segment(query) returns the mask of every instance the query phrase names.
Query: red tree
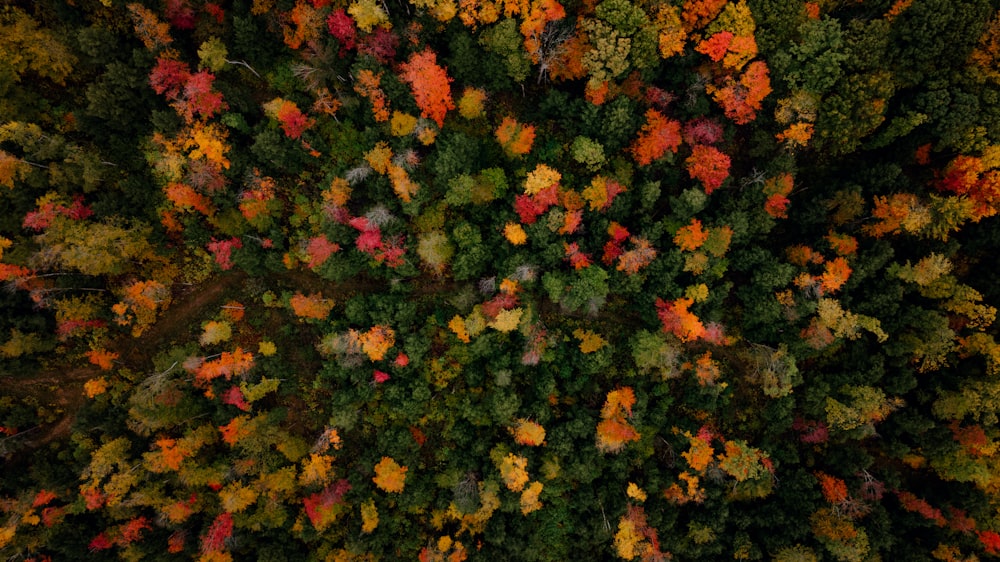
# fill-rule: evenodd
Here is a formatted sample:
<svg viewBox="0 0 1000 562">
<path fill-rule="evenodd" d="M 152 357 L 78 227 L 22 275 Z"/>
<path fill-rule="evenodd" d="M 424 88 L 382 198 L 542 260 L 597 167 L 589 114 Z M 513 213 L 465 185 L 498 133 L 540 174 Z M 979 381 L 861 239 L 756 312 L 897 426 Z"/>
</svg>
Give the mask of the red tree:
<svg viewBox="0 0 1000 562">
<path fill-rule="evenodd" d="M 1000 550 L 1000 534 L 992 531 L 978 531 L 977 535 L 987 554 L 997 554 Z"/>
<path fill-rule="evenodd" d="M 648 165 L 663 156 L 667 151 L 676 152 L 681 142 L 681 127 L 679 122 L 667 118 L 660 112 L 651 108 L 646 111 L 646 123 L 642 128 L 637 139 L 632 145 L 630 149 L 638 164 L 643 165 Z"/>
<path fill-rule="evenodd" d="M 326 21 L 329 33 L 340 42 L 342 50 L 349 50 L 355 48 L 355 43 L 357 30 L 354 19 L 347 15 L 344 9 L 340 8 L 331 13 L 328 17 Z"/>
<path fill-rule="evenodd" d="M 447 74 L 445 69 L 437 64 L 435 52 L 427 48 L 422 52 L 411 55 L 409 61 L 401 65 L 401 78 L 410 85 L 417 104 L 421 110 L 422 116 L 430 118 L 436 122 L 438 127 L 442 127 L 445 115 L 447 111 L 455 108 L 451 93 L 450 84 L 452 80 Z"/>
<path fill-rule="evenodd" d="M 721 86 L 711 85 L 707 86 L 706 90 L 724 110 L 726 116 L 737 124 L 746 124 L 755 119 L 757 111 L 761 109 L 763 100 L 772 90 L 770 84 L 768 67 L 764 61 L 754 61 L 747 66 L 745 72 L 737 80 L 731 76 L 726 76 Z"/>
<path fill-rule="evenodd" d="M 201 71 L 191 75 L 184 87 L 184 93 L 183 100 L 175 103 L 175 107 L 186 120 L 192 121 L 196 114 L 205 119 L 211 118 L 216 113 L 228 107 L 223 100 L 221 92 L 211 91 L 215 76 L 207 71 Z"/>
<path fill-rule="evenodd" d="M 218 241 L 214 239 L 207 245 L 207 249 L 212 253 L 217 263 L 222 270 L 228 270 L 232 268 L 231 253 L 233 249 L 238 249 L 242 248 L 242 243 L 240 239 L 235 237 L 227 240 Z"/>
<path fill-rule="evenodd" d="M 699 180 L 703 184 L 706 194 L 710 194 L 716 189 L 721 186 L 725 179 L 729 177 L 730 159 L 727 155 L 712 146 L 697 145 L 693 148 L 691 156 L 686 159 L 685 164 L 691 178 Z"/>
<path fill-rule="evenodd" d="M 206 534 L 202 538 L 202 544 L 201 549 L 203 554 L 222 551 L 225 547 L 225 541 L 231 536 L 233 527 L 233 516 L 229 513 L 222 513 L 216 517 Z"/>
<path fill-rule="evenodd" d="M 195 15 L 193 10 L 190 6 L 188 0 L 166 0 L 165 5 L 164 14 L 172 26 L 180 30 L 189 30 L 194 28 L 195 24 Z"/>
<path fill-rule="evenodd" d="M 395 57 L 397 48 L 399 43 L 399 39 L 397 35 L 386 29 L 380 27 L 375 29 L 372 33 L 365 36 L 358 42 L 358 53 L 371 56 L 377 61 L 382 64 L 388 65 Z"/>
<path fill-rule="evenodd" d="M 150 84 L 156 93 L 162 95 L 166 95 L 167 98 L 172 99 L 179 97 L 181 91 L 191 75 L 187 64 L 180 61 L 163 56 L 159 56 L 157 60 L 156 64 L 150 74 Z"/>
</svg>

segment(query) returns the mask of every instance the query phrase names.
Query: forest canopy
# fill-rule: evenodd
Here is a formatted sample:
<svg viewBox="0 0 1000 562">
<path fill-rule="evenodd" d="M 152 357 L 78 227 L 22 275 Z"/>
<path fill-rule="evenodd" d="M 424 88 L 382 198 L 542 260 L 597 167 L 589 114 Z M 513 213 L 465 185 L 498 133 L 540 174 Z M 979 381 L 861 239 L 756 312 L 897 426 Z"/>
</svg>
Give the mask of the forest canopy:
<svg viewBox="0 0 1000 562">
<path fill-rule="evenodd" d="M 975 561 L 1000 556 L 1000 333 L 995 322 L 1000 284 L 1000 3 L 988 0 L 0 0 L 0 283 L 0 549 L 7 560 L 553 560 Z"/>
</svg>

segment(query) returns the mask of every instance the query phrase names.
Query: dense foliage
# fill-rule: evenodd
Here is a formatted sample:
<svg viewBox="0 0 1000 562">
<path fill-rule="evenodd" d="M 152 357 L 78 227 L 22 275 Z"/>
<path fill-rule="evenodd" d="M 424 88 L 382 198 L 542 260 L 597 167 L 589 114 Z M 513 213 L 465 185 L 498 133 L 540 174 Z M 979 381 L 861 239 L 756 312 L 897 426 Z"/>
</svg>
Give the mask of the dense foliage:
<svg viewBox="0 0 1000 562">
<path fill-rule="evenodd" d="M 9 290 L 0 294 L 0 556 L 10 560 L 154 559 L 257 560 L 975 560 L 1000 554 L 1000 355 L 995 304 L 1000 301 L 1000 14 L 997 0 L 314 0 L 6 0 L 0 3 L 0 275 Z"/>
</svg>

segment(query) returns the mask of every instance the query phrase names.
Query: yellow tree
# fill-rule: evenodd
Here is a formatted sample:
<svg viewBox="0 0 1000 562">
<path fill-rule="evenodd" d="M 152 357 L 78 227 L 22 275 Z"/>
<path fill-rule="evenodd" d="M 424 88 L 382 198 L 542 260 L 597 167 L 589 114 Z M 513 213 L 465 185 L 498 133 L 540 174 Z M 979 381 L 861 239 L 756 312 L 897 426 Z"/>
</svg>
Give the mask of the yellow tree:
<svg viewBox="0 0 1000 562">
<path fill-rule="evenodd" d="M 386 492 L 401 493 L 404 488 L 407 470 L 408 471 L 407 467 L 399 465 L 393 458 L 384 456 L 374 468 L 376 476 L 372 479 L 378 487 L 380 489 Z"/>
<path fill-rule="evenodd" d="M 602 421 L 597 425 L 596 442 L 597 448 L 602 452 L 617 453 L 624 449 L 627 443 L 639 440 L 642 435 L 627 421 L 626 417 L 631 417 L 631 409 L 635 402 L 634 392 L 631 387 L 625 387 L 608 392 L 601 414 Z"/>
</svg>

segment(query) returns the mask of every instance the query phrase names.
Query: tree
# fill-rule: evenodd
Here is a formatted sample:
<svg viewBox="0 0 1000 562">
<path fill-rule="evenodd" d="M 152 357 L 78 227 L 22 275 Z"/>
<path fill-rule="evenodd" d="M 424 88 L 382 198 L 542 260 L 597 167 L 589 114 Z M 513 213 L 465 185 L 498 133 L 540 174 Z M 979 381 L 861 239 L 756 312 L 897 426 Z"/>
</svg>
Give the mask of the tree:
<svg viewBox="0 0 1000 562">
<path fill-rule="evenodd" d="M 483 117 L 485 113 L 484 105 L 487 99 L 487 92 L 481 89 L 470 87 L 466 87 L 463 91 L 458 103 L 458 109 L 461 116 L 466 119 L 473 120 Z"/>
<path fill-rule="evenodd" d="M 644 561 L 655 562 L 669 559 L 669 554 L 661 552 L 656 529 L 648 524 L 645 512 L 642 506 L 629 505 L 625 514 L 620 518 L 614 540 L 616 554 L 621 558 L 627 560 L 634 560 L 638 558 Z"/>
<path fill-rule="evenodd" d="M 378 511 L 372 499 L 369 500 L 361 505 L 362 525 L 362 533 L 368 534 L 374 531 L 378 527 L 379 521 Z"/>
<path fill-rule="evenodd" d="M 606 161 L 606 157 L 604 147 L 599 143 L 590 138 L 582 136 L 575 137 L 571 146 L 571 155 L 575 161 L 586 166 L 589 171 L 594 172 L 598 170 Z"/>
<path fill-rule="evenodd" d="M 263 105 L 264 113 L 279 122 L 285 135 L 292 139 L 299 139 L 305 130 L 311 127 L 316 122 L 301 112 L 295 103 L 281 98 L 275 98 L 275 99 Z"/>
<path fill-rule="evenodd" d="M 545 444 L 545 437 L 546 433 L 544 428 L 536 422 L 521 418 L 517 420 L 515 425 L 507 428 L 513 436 L 516 443 L 529 446 L 539 446 Z"/>
<path fill-rule="evenodd" d="M 917 513 L 923 517 L 934 522 L 937 526 L 945 526 L 946 520 L 940 509 L 933 507 L 925 500 L 907 491 L 897 490 L 895 493 L 901 505 L 905 510 Z"/>
<path fill-rule="evenodd" d="M 723 9 L 728 2 L 725 0 L 685 0 L 681 10 L 681 15 L 684 25 L 684 30 L 689 33 L 694 30 L 702 28 L 714 19 Z"/>
<path fill-rule="evenodd" d="M 410 84 L 414 97 L 423 117 L 429 118 L 436 122 L 439 128 L 443 126 L 444 118 L 447 111 L 455 108 L 451 95 L 450 83 L 452 79 L 447 75 L 446 70 L 437 64 L 436 54 L 429 47 L 420 53 L 414 53 L 407 62 L 400 66 L 402 80 Z"/>
<path fill-rule="evenodd" d="M 863 560 L 870 548 L 867 534 L 863 528 L 858 528 L 845 516 L 837 514 L 833 509 L 824 507 L 814 512 L 810 518 L 810 525 L 814 535 L 836 557 L 843 560 Z"/>
<path fill-rule="evenodd" d="M 542 508 L 544 504 L 539 501 L 539 496 L 543 489 L 543 483 L 536 481 L 531 483 L 521 492 L 520 503 L 521 511 L 523 515 L 527 515 Z"/>
<path fill-rule="evenodd" d="M 377 74 L 367 69 L 363 69 L 358 72 L 355 83 L 354 88 L 357 93 L 369 99 L 372 105 L 372 110 L 374 118 L 376 122 L 385 122 L 389 120 L 389 106 L 388 101 L 383 91 L 380 87 L 381 81 L 381 73 Z"/>
<path fill-rule="evenodd" d="M 602 421 L 597 425 L 596 441 L 598 451 L 616 453 L 621 452 L 627 443 L 639 440 L 641 436 L 627 420 L 626 417 L 631 417 L 632 413 L 631 409 L 636 401 L 632 387 L 624 387 L 608 392 L 601 414 Z"/>
<path fill-rule="evenodd" d="M 131 223 L 124 221 L 92 222 L 59 216 L 35 239 L 42 249 L 37 256 L 38 263 L 46 268 L 63 268 L 91 276 L 110 275 L 119 275 L 136 270 L 140 267 L 149 268 L 161 262 L 148 238 L 151 228 L 141 223 Z"/>
<path fill-rule="evenodd" d="M 692 150 L 692 154 L 685 161 L 685 165 L 691 178 L 699 180 L 705 189 L 706 194 L 710 194 L 721 185 L 729 175 L 730 160 L 729 156 L 711 146 L 697 145 Z"/>
<path fill-rule="evenodd" d="M 319 320 L 324 319 L 328 316 L 334 305 L 334 301 L 323 297 L 321 293 L 317 293 L 307 296 L 298 292 L 290 298 L 289 303 L 295 315 L 300 318 L 313 319 Z"/>
<path fill-rule="evenodd" d="M 100 377 L 101 378 L 91 379 L 84 383 L 84 393 L 87 397 L 92 399 L 108 391 L 108 382 L 106 378 Z"/>
<path fill-rule="evenodd" d="M 132 330 L 133 336 L 137 337 L 150 325 L 155 321 L 157 311 L 167 308 L 171 301 L 170 291 L 163 283 L 153 280 L 135 281 L 124 288 L 121 301 L 112 306 L 112 311 L 116 315 L 115 320 L 120 325 L 134 324 Z"/>
<path fill-rule="evenodd" d="M 764 61 L 754 61 L 748 65 L 738 80 L 728 75 L 722 80 L 722 85 L 707 84 L 706 91 L 723 109 L 727 117 L 737 124 L 746 124 L 756 119 L 756 112 L 761 109 L 763 99 L 772 92 L 769 75 L 769 69 Z"/>
<path fill-rule="evenodd" d="M 503 232 L 505 238 L 512 244 L 516 246 L 524 244 L 527 240 L 527 235 L 522 226 L 516 223 L 510 222 L 505 225 Z"/>
<path fill-rule="evenodd" d="M 118 359 L 120 355 L 118 353 L 109 351 L 104 349 L 94 349 L 87 352 L 86 355 L 90 363 L 98 366 L 102 370 L 111 370 L 114 360 Z"/>
<path fill-rule="evenodd" d="M 847 281 L 852 271 L 844 257 L 838 257 L 825 264 L 825 270 L 821 278 L 821 288 L 824 293 L 834 292 L 840 289 Z"/>
<path fill-rule="evenodd" d="M 306 515 L 316 530 L 322 532 L 337 519 L 339 514 L 338 507 L 343 504 L 343 497 L 352 487 L 346 479 L 342 479 L 329 485 L 321 491 L 303 498 L 303 504 Z"/>
<path fill-rule="evenodd" d="M 170 182 L 164 188 L 164 192 L 167 198 L 174 206 L 183 211 L 194 210 L 199 212 L 209 217 L 215 215 L 215 209 L 210 199 L 206 196 L 197 192 L 190 186 L 184 183 Z"/>
<path fill-rule="evenodd" d="M 135 33 L 143 43 L 146 48 L 152 51 L 159 50 L 172 42 L 172 39 L 169 34 L 169 24 L 160 21 L 156 14 L 137 3 L 126 5 L 133 20 Z"/>
<path fill-rule="evenodd" d="M 607 345 L 607 342 L 597 334 L 589 330 L 576 329 L 572 335 L 580 341 L 579 348 L 582 353 L 587 354 L 596 352 Z"/>
<path fill-rule="evenodd" d="M 709 231 L 703 230 L 701 220 L 692 217 L 690 225 L 679 228 L 674 237 L 674 243 L 683 251 L 694 251 L 701 247 L 709 237 Z"/>
<path fill-rule="evenodd" d="M 719 462 L 719 468 L 738 482 L 756 479 L 769 474 L 772 466 L 766 454 L 759 450 L 750 446 L 744 440 L 726 440 L 724 444 L 724 453 L 717 455 Z"/>
<path fill-rule="evenodd" d="M 311 43 L 317 41 L 323 27 L 322 13 L 305 0 L 297 0 L 295 6 L 286 14 L 287 22 L 282 25 L 285 44 L 292 49 L 299 49 L 303 43 Z"/>
<path fill-rule="evenodd" d="M 682 23 L 680 10 L 676 6 L 668 5 L 662 5 L 658 7 L 655 20 L 656 26 L 659 30 L 658 41 L 658 48 L 661 56 L 666 59 L 683 52 L 684 48 L 684 42 L 687 37 L 687 31 Z"/>
<path fill-rule="evenodd" d="M 577 270 L 583 269 L 589 267 L 592 263 L 590 256 L 580 250 L 578 243 L 564 243 L 564 245 L 566 260 Z"/>
<path fill-rule="evenodd" d="M 349 6 L 347 11 L 356 23 L 358 29 L 367 33 L 371 32 L 377 26 L 391 26 L 388 20 L 388 16 L 381 6 L 373 0 L 354 0 Z"/>
<path fill-rule="evenodd" d="M 224 101 L 222 92 L 213 91 L 212 86 L 216 76 L 207 71 L 203 70 L 189 76 L 186 82 L 181 96 L 172 104 L 178 112 L 188 122 L 194 121 L 196 116 L 203 120 L 209 119 L 215 114 L 229 107 Z"/>
<path fill-rule="evenodd" d="M 501 332 L 508 333 L 518 328 L 524 311 L 520 307 L 508 310 L 501 310 L 496 315 L 487 325 Z"/>
<path fill-rule="evenodd" d="M 595 176 L 591 182 L 579 195 L 589 204 L 589 209 L 593 211 L 608 211 L 616 196 L 626 191 L 625 187 L 613 179 L 608 179 L 602 176 Z"/>
<path fill-rule="evenodd" d="M 13 190 L 16 181 L 23 181 L 30 171 L 30 165 L 19 158 L 5 151 L 0 150 L 0 184 Z"/>
<path fill-rule="evenodd" d="M 436 275 L 443 275 L 455 252 L 455 248 L 448 238 L 446 234 L 438 230 L 433 231 L 421 234 L 418 240 L 417 253 L 421 258 L 425 265 Z"/>
<path fill-rule="evenodd" d="M 782 175 L 766 180 L 762 188 L 762 190 L 768 197 L 765 203 L 764 209 L 767 214 L 774 218 L 787 218 L 787 208 L 790 202 L 787 197 L 793 189 L 794 181 L 791 174 L 782 174 Z"/>
<path fill-rule="evenodd" d="M 526 469 L 527 463 L 527 459 L 509 452 L 497 464 L 502 479 L 507 488 L 514 492 L 521 492 L 528 481 L 529 477 Z"/>
<path fill-rule="evenodd" d="M 214 124 L 204 125 L 196 122 L 189 132 L 189 136 L 183 139 L 183 146 L 184 150 L 193 149 L 188 154 L 189 158 L 193 160 L 203 159 L 215 169 L 229 169 L 231 163 L 226 157 L 229 147 L 226 143 L 227 131 Z"/>
<path fill-rule="evenodd" d="M 0 85 L 0 92 L 7 96 L 10 86 L 21 81 L 24 74 L 38 76 L 59 85 L 64 84 L 66 78 L 71 75 L 77 61 L 71 50 L 66 46 L 52 30 L 38 24 L 32 17 L 20 9 L 14 8 L 5 11 L 0 18 L 0 72 L 4 77 Z"/>
<path fill-rule="evenodd" d="M 530 72 L 531 61 L 523 47 L 523 39 L 518 30 L 517 21 L 508 16 L 482 32 L 479 41 L 485 48 L 499 58 L 504 65 L 507 75 L 516 82 L 521 83 L 527 78 Z"/>
<path fill-rule="evenodd" d="M 366 332 L 359 334 L 358 341 L 364 353 L 373 361 L 379 361 L 383 359 L 388 350 L 392 348 L 395 344 L 395 331 L 390 327 L 386 325 L 375 325 Z"/>
<path fill-rule="evenodd" d="M 561 174 L 554 169 L 544 164 L 538 164 L 533 171 L 529 172 L 524 185 L 524 190 L 527 195 L 538 195 L 546 191 L 553 186 L 558 186 L 561 179 Z M 551 204 L 556 203 L 553 200 Z"/>
<path fill-rule="evenodd" d="M 384 457 L 376 464 L 374 469 L 376 476 L 372 479 L 378 487 L 385 492 L 398 493 L 402 492 L 405 484 L 407 467 L 399 465 L 395 460 L 390 457 Z"/>
<path fill-rule="evenodd" d="M 202 325 L 203 332 L 199 340 L 202 346 L 206 346 L 227 341 L 232 337 L 232 327 L 228 322 L 222 321 L 209 321 Z"/>
<path fill-rule="evenodd" d="M 233 528 L 233 518 L 230 513 L 225 512 L 220 514 L 216 517 L 203 537 L 201 543 L 201 552 L 203 556 L 207 556 L 212 553 L 221 552 L 225 550 L 225 542 L 231 536 Z"/>
<path fill-rule="evenodd" d="M 238 238 L 233 238 L 219 241 L 214 239 L 206 245 L 206 249 L 211 252 L 218 266 L 224 271 L 231 269 L 233 267 L 232 258 L 232 250 L 242 248 L 242 241 Z"/>
<path fill-rule="evenodd" d="M 1000 170 L 992 169 L 980 158 L 963 155 L 958 155 L 946 167 L 938 184 L 938 189 L 969 197 L 974 203 L 975 209 L 971 219 L 977 222 L 983 218 L 995 215 L 1000 207 Z"/>
<path fill-rule="evenodd" d="M 510 117 L 505 117 L 496 130 L 495 137 L 508 155 L 512 157 L 528 154 L 531 150 L 532 144 L 535 138 L 535 127 L 531 125 L 520 124 Z"/>
<path fill-rule="evenodd" d="M 326 20 L 328 32 L 340 43 L 342 52 L 354 49 L 357 34 L 357 30 L 354 19 L 346 13 L 343 8 L 339 8 L 330 13 Z"/>
<path fill-rule="evenodd" d="M 887 196 L 875 196 L 874 201 L 874 209 L 871 216 L 879 222 L 862 227 L 865 233 L 876 238 L 889 234 L 904 232 L 914 234 L 921 232 L 931 221 L 930 211 L 919 199 L 916 195 L 909 193 L 900 193 Z"/>
</svg>

